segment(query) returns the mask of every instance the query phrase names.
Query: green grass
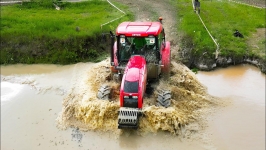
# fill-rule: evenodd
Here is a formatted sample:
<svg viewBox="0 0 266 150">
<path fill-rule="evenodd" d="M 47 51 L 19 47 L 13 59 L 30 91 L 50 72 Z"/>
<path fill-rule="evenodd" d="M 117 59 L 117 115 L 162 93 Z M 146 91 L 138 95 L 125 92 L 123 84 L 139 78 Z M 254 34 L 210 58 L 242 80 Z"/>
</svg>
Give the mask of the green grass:
<svg viewBox="0 0 266 150">
<path fill-rule="evenodd" d="M 256 8 L 229 2 L 224 0 L 220 1 L 213 0 L 211 1 L 201 1 L 201 10 L 200 15 L 209 30 L 214 38 L 216 39 L 220 46 L 221 56 L 228 56 L 241 57 L 247 54 L 248 48 L 247 41 L 250 37 L 251 34 L 255 32 L 257 28 L 265 28 L 265 9 L 260 9 Z M 178 18 L 182 21 L 179 21 L 179 26 L 178 30 L 184 31 L 182 34 L 191 38 L 194 45 L 193 48 L 193 53 L 199 55 L 207 51 L 209 56 L 210 57 L 214 58 L 214 53 L 216 49 L 216 46 L 206 31 L 199 19 L 197 15 L 193 12 L 192 8 L 192 4 L 190 0 L 180 0 L 177 2 L 178 14 Z M 237 38 L 233 36 L 235 29 L 239 30 L 244 36 L 244 38 Z M 183 46 L 189 46 L 187 45 L 180 45 Z"/>
<path fill-rule="evenodd" d="M 55 63 L 64 64 L 73 63 L 81 61 L 98 61 L 110 48 L 106 46 L 110 43 L 104 43 L 101 37 L 101 33 L 109 33 L 110 30 L 114 31 L 115 28 L 120 22 L 125 21 L 132 20 L 133 16 L 127 13 L 124 17 L 102 27 L 100 25 L 124 15 L 105 1 L 94 0 L 77 3 L 68 3 L 64 2 L 60 3 L 61 10 L 56 10 L 51 1 L 38 0 L 38 1 L 28 3 L 24 2 L 23 5 L 13 5 L 1 7 L 1 22 L 0 26 L 1 34 L 1 64 L 20 63 Z M 125 9 L 128 7 L 117 4 L 120 8 Z M 105 47 L 109 49 L 106 50 Z"/>
<path fill-rule="evenodd" d="M 23 35 L 29 38 L 40 37 L 44 36 L 48 38 L 67 39 L 73 36 L 92 36 L 96 34 L 101 32 L 100 25 L 113 19 L 122 16 L 121 12 L 118 11 L 112 7 L 106 2 L 102 1 L 88 1 L 90 2 L 74 3 L 65 3 L 60 11 L 56 10 L 51 2 L 47 7 L 41 7 L 35 3 L 23 3 L 23 5 L 1 7 L 1 27 L 2 35 L 6 38 L 10 36 L 12 37 L 19 35 Z M 128 15 L 121 20 L 127 20 L 129 19 Z M 103 30 L 109 30 L 107 25 Z M 76 31 L 76 27 L 80 28 L 79 32 Z"/>
<path fill-rule="evenodd" d="M 23 5 L 1 6 L 1 21 L 0 25 L 1 35 L 1 64 L 20 63 L 59 63 L 64 64 L 73 63 L 81 61 L 99 61 L 107 52 L 104 47 L 108 46 L 101 38 L 101 33 L 106 33 L 111 30 L 114 31 L 118 24 L 123 21 L 133 20 L 133 16 L 129 13 L 121 19 L 106 25 L 101 30 L 101 25 L 123 15 L 123 14 L 114 8 L 105 1 L 95 0 L 76 3 L 56 2 L 61 6 L 61 10 L 56 10 L 53 5 L 51 0 L 35 0 L 35 2 L 28 3 L 24 2 Z M 265 52 L 265 39 L 261 39 L 258 43 L 258 52 L 255 50 L 249 50 L 248 41 L 253 38 L 251 35 L 256 32 L 256 28 L 265 28 L 265 9 L 260 9 L 225 1 L 210 0 L 205 0 L 201 2 L 201 16 L 207 27 L 220 46 L 220 56 L 230 56 L 241 58 L 246 55 L 253 55 L 261 58 L 266 59 L 262 53 Z M 170 0 L 176 4 L 178 19 L 178 31 L 181 36 L 180 43 L 180 48 L 191 48 L 193 56 L 201 56 L 204 52 L 204 56 L 211 59 L 215 57 L 216 46 L 204 28 L 197 15 L 193 12 L 191 0 Z M 233 33 L 235 29 L 239 30 L 246 37 L 242 39 L 234 37 Z M 115 5 L 125 11 L 128 7 L 114 2 Z"/>
</svg>

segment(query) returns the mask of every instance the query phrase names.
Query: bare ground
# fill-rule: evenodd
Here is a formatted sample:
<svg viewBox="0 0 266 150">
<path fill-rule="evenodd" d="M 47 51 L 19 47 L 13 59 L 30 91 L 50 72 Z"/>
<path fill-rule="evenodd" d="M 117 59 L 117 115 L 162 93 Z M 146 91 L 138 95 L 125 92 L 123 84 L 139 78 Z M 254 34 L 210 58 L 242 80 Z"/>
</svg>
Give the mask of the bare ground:
<svg viewBox="0 0 266 150">
<path fill-rule="evenodd" d="M 265 58 L 266 54 L 265 53 L 265 28 L 261 28 L 256 30 L 258 31 L 254 33 L 253 33 L 251 37 L 250 39 L 249 37 L 248 44 L 251 52 L 256 53 L 260 56 L 260 57 Z"/>
<path fill-rule="evenodd" d="M 163 18 L 163 24 L 166 34 L 166 40 L 171 42 L 171 50 L 172 58 L 176 57 L 178 49 L 178 38 L 177 33 L 176 8 L 173 4 L 175 3 L 171 0 L 167 0 L 163 1 L 159 0 L 137 0 L 133 1 L 129 0 L 115 0 L 115 2 L 118 2 L 123 4 L 129 6 L 130 10 L 129 11 L 133 12 L 134 15 L 135 13 L 135 21 L 154 21 L 158 20 L 159 16 Z"/>
</svg>

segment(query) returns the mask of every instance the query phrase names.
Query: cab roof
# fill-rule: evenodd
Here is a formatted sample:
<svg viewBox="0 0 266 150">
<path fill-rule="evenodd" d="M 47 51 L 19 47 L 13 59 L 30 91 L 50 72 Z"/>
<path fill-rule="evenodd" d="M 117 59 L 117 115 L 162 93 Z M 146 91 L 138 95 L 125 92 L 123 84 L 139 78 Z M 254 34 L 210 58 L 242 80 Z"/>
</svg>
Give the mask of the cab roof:
<svg viewBox="0 0 266 150">
<path fill-rule="evenodd" d="M 157 36 L 161 32 L 163 28 L 161 23 L 159 22 L 123 22 L 118 26 L 116 30 L 116 34 L 117 36 L 121 35 L 130 36 L 136 36 L 145 37 L 151 35 Z"/>
</svg>

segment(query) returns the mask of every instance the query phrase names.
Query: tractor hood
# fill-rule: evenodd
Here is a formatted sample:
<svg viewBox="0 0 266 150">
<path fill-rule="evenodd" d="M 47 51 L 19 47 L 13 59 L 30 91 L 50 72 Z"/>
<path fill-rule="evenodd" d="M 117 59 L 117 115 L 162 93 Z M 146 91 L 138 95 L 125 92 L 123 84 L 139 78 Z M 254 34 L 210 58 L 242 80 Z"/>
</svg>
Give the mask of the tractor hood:
<svg viewBox="0 0 266 150">
<path fill-rule="evenodd" d="M 127 66 L 126 66 L 122 81 L 120 91 L 120 106 L 122 107 L 126 106 L 123 104 L 134 103 L 134 106 L 131 105 L 131 107 L 138 108 L 142 108 L 142 102 L 146 87 L 147 74 L 147 70 L 145 58 L 143 56 L 137 55 L 133 55 L 129 60 Z M 135 99 L 131 98 L 134 97 L 135 97 Z"/>
<path fill-rule="evenodd" d="M 126 73 L 127 74 L 125 78 L 126 81 L 135 82 L 133 81 L 138 81 L 140 76 L 140 69 L 138 68 L 129 68 Z"/>
<path fill-rule="evenodd" d="M 130 81 L 138 81 L 141 75 L 142 77 L 144 73 L 144 71 L 146 68 L 146 61 L 144 57 L 139 55 L 135 55 L 130 58 L 128 63 L 125 69 L 125 73 L 124 71 L 125 76 L 125 80 Z"/>
</svg>

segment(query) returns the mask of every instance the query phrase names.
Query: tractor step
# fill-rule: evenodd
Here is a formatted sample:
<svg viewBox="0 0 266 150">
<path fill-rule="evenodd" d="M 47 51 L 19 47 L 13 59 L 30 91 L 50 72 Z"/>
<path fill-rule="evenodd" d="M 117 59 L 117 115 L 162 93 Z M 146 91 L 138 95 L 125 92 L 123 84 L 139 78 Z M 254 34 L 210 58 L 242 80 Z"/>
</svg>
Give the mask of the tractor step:
<svg viewBox="0 0 266 150">
<path fill-rule="evenodd" d="M 118 123 L 118 127 L 119 129 L 126 128 L 131 128 L 136 129 L 138 128 L 139 118 L 142 113 L 140 109 L 136 108 L 121 107 L 119 110 Z"/>
</svg>

